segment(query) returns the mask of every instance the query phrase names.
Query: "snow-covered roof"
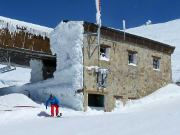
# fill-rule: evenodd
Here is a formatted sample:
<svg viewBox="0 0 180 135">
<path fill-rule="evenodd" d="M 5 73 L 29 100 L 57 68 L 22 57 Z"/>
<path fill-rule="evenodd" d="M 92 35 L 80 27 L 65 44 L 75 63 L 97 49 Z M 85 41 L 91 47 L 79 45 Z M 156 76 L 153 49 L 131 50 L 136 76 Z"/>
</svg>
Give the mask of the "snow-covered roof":
<svg viewBox="0 0 180 135">
<path fill-rule="evenodd" d="M 54 29 L 48 27 L 42 26 L 35 24 L 29 23 L 22 21 L 17 20 L 8 18 L 6 17 L 0 16 L 0 29 L 9 28 L 7 29 L 11 32 L 9 33 L 18 33 L 18 32 L 23 30 L 24 31 L 28 33 L 32 33 L 31 34 L 39 36 L 39 35 L 43 37 L 49 37 L 50 32 Z"/>
<path fill-rule="evenodd" d="M 175 48 L 172 44 L 168 43 L 166 43 L 143 36 L 139 35 L 135 33 L 130 33 L 130 32 L 126 30 L 125 39 L 126 42 L 132 42 L 136 44 L 140 44 L 155 50 L 162 51 L 171 54 L 173 53 Z M 101 35 L 104 36 L 110 37 L 114 40 L 124 40 L 124 31 L 110 27 L 105 26 L 101 26 Z M 85 32 L 88 33 L 93 33 L 97 31 L 97 24 L 92 23 L 84 21 Z M 161 48 L 166 48 L 164 49 L 159 49 Z"/>
</svg>

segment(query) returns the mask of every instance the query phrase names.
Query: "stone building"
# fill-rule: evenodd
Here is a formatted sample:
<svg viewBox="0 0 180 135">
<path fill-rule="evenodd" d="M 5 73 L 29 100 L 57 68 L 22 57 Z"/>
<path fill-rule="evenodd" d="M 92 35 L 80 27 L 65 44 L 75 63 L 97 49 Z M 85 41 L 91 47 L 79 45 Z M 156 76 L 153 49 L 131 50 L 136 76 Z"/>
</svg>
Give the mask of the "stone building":
<svg viewBox="0 0 180 135">
<path fill-rule="evenodd" d="M 124 102 L 128 99 L 135 99 L 140 98 L 147 95 L 164 86 L 172 82 L 171 59 L 171 55 L 175 48 L 171 46 L 145 38 L 130 34 L 125 33 L 121 31 L 106 27 L 101 27 L 101 40 L 100 45 L 101 46 L 97 47 L 97 42 L 96 37 L 93 33 L 97 32 L 97 26 L 91 23 L 84 23 L 85 30 L 84 39 L 85 47 L 83 48 L 84 54 L 84 98 L 85 96 L 84 105 L 86 110 L 88 105 L 89 106 L 104 107 L 104 111 L 110 111 L 114 108 L 116 99 L 122 99 Z"/>
<path fill-rule="evenodd" d="M 84 108 L 86 111 L 88 106 L 101 107 L 106 111 L 111 111 L 115 106 L 115 100 L 121 99 L 124 103 L 129 99 L 135 99 L 143 97 L 172 82 L 171 59 L 171 55 L 175 48 L 169 45 L 141 37 L 103 26 L 101 28 L 101 37 L 99 47 L 97 44 L 97 25 L 92 23 L 84 22 L 83 46 L 82 50 L 83 54 L 83 90 L 77 90 L 78 93 L 83 92 L 84 98 Z M 15 22 L 22 24 L 19 26 L 2 22 L 6 26 L 0 27 L 0 46 L 1 58 L 7 54 L 11 57 L 13 63 L 15 64 L 34 67 L 30 61 L 35 60 L 34 64 L 38 64 L 41 66 L 43 78 L 36 81 L 53 77 L 53 74 L 56 69 L 56 56 L 52 55 L 50 47 L 49 37 L 48 34 L 52 29 L 48 29 L 48 33 L 44 27 L 42 31 L 39 27 L 28 24 L 25 24 L 21 22 Z M 7 27 L 11 27 L 15 26 L 17 31 L 13 32 Z M 8 23 L 10 21 L 5 18 Z M 2 23 L 0 17 L 0 24 Z M 40 29 L 40 31 L 35 31 Z"/>
</svg>

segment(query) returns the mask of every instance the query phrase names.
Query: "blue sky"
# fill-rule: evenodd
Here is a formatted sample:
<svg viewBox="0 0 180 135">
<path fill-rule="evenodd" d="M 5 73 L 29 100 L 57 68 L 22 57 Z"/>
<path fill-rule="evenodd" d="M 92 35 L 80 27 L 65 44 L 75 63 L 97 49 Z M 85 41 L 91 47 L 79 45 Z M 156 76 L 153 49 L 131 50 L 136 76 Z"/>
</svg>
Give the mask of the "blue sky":
<svg viewBox="0 0 180 135">
<path fill-rule="evenodd" d="M 0 0 L 0 16 L 3 16 L 34 23 L 51 27 L 55 27 L 60 21 L 64 19 L 73 20 L 83 20 L 91 22 L 96 22 L 95 15 L 96 11 L 95 4 L 95 0 Z M 122 20 L 125 19 L 127 24 L 127 28 L 138 26 L 143 24 L 150 19 L 154 23 L 165 22 L 171 20 L 180 18 L 180 0 L 101 0 L 102 6 L 102 19 L 103 25 L 118 28 L 122 28 Z"/>
</svg>

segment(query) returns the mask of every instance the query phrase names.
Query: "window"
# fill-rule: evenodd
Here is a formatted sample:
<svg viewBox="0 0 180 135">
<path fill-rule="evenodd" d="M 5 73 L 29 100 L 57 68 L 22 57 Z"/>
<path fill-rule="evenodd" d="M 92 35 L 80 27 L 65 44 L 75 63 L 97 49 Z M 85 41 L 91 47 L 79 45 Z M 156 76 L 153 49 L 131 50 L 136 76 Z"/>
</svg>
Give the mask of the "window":
<svg viewBox="0 0 180 135">
<path fill-rule="evenodd" d="M 154 57 L 153 58 L 153 69 L 159 70 L 160 68 L 160 58 Z"/>
<path fill-rule="evenodd" d="M 132 65 L 136 65 L 137 63 L 137 52 L 129 51 L 128 54 L 128 64 Z"/>
<path fill-rule="evenodd" d="M 106 69 L 99 69 L 97 75 L 97 83 L 98 87 L 106 88 L 107 86 L 107 82 L 108 70 Z"/>
<path fill-rule="evenodd" d="M 110 51 L 110 47 L 108 46 L 102 46 L 101 44 L 100 51 L 100 60 L 102 60 L 109 61 L 110 55 L 109 56 Z"/>
</svg>

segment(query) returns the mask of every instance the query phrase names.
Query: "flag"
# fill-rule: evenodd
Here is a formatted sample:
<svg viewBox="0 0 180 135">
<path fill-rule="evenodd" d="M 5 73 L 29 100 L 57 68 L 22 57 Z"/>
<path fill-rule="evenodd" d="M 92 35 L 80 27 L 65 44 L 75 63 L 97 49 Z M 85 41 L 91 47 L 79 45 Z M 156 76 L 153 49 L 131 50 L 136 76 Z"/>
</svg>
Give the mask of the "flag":
<svg viewBox="0 0 180 135">
<path fill-rule="evenodd" d="M 123 30 L 126 30 L 126 23 L 124 19 L 123 22 Z"/>
<path fill-rule="evenodd" d="M 95 0 L 96 4 L 96 11 L 97 9 L 96 17 L 96 21 L 99 26 L 101 26 L 101 1 L 99 0 Z"/>
<path fill-rule="evenodd" d="M 96 6 L 97 12 L 101 12 L 101 1 L 99 0 L 95 0 L 96 2 Z"/>
</svg>

